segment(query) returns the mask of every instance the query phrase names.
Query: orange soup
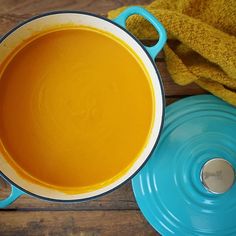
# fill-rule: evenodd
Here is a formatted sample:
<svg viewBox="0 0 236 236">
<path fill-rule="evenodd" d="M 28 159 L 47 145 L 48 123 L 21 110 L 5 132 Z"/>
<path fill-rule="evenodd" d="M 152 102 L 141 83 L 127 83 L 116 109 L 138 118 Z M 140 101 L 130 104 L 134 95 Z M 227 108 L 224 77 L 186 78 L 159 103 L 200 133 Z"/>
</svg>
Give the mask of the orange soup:
<svg viewBox="0 0 236 236">
<path fill-rule="evenodd" d="M 79 192 L 91 191 L 103 187 L 116 180 L 126 172 L 136 160 L 147 143 L 153 122 L 154 110 L 153 91 L 149 76 L 138 56 L 123 42 L 108 33 L 85 27 L 66 27 L 35 36 L 15 49 L 9 57 L 0 66 L 0 135 L 1 141 L 0 150 L 5 159 L 10 163 L 19 174 L 31 181 L 63 190 L 74 189 Z"/>
</svg>

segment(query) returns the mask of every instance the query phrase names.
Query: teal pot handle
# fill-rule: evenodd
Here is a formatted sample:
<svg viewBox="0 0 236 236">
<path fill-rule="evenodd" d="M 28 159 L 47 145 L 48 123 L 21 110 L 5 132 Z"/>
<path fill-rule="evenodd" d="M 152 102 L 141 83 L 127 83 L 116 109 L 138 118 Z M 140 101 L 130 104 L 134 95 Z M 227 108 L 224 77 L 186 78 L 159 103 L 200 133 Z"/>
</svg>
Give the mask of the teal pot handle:
<svg viewBox="0 0 236 236">
<path fill-rule="evenodd" d="M 165 28 L 163 26 L 153 15 L 143 8 L 141 7 L 135 6 L 126 9 L 116 18 L 113 21 L 123 27 L 126 28 L 126 22 L 127 18 L 135 14 L 141 15 L 142 16 L 152 24 L 157 31 L 159 35 L 159 39 L 157 43 L 154 46 L 150 47 L 145 46 L 146 50 L 148 51 L 152 58 L 153 59 L 155 59 L 158 53 L 161 51 L 165 44 L 167 39 L 167 36 Z"/>
<path fill-rule="evenodd" d="M 2 209 L 8 207 L 10 205 L 22 195 L 25 194 L 25 193 L 13 185 L 11 183 L 11 192 L 10 194 L 6 199 L 0 200 L 0 209 Z M 0 178 L 2 178 L 6 181 L 1 175 L 0 173 Z"/>
</svg>

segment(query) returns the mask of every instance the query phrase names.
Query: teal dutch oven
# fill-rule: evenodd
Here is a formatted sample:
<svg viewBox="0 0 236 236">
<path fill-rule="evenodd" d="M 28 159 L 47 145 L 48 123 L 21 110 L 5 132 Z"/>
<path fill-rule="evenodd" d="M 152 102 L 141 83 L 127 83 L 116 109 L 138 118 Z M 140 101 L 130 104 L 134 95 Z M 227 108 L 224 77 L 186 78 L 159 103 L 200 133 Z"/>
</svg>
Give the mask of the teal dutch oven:
<svg viewBox="0 0 236 236">
<path fill-rule="evenodd" d="M 147 160 L 157 143 L 159 138 L 163 122 L 164 110 L 164 93 L 160 76 L 155 64 L 154 59 L 163 47 L 166 41 L 166 31 L 158 20 L 146 10 L 140 7 L 130 7 L 123 12 L 113 21 L 90 13 L 74 11 L 65 11 L 51 12 L 36 16 L 22 23 L 3 36 L 0 41 L 0 63 L 11 53 L 12 49 L 18 46 L 36 32 L 38 33 L 43 32 L 47 29 L 58 25 L 65 26 L 72 23 L 74 25 L 92 27 L 112 34 L 125 43 L 136 52 L 137 56 L 141 59 L 147 70 L 150 76 L 154 92 L 155 106 L 156 115 L 155 116 L 152 130 L 147 144 L 144 150 L 139 155 L 137 159 L 127 171 L 119 179 L 112 183 L 95 191 L 80 193 L 66 194 L 57 189 L 39 185 L 39 184 L 30 182 L 19 175 L 8 162 L 4 159 L 3 155 L 0 155 L 0 172 L 2 177 L 11 184 L 11 194 L 5 199 L 0 201 L 0 208 L 6 207 L 16 200 L 20 195 L 27 194 L 42 199 L 53 201 L 70 202 L 87 200 L 104 194 L 109 192 L 128 180 L 137 173 Z M 149 47 L 145 46 L 126 30 L 126 21 L 128 17 L 135 14 L 140 15 L 147 19 L 155 28 L 159 35 L 159 41 L 153 46 Z M 112 59 L 112 51 L 111 56 Z"/>
</svg>

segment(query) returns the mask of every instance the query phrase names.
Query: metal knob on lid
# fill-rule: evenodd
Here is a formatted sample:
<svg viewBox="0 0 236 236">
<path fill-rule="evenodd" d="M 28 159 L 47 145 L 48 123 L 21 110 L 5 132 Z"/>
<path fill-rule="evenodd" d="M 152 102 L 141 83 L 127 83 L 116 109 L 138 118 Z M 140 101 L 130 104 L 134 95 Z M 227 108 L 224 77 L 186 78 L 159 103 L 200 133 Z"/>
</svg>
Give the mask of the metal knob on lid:
<svg viewBox="0 0 236 236">
<path fill-rule="evenodd" d="M 234 169 L 230 163 L 224 159 L 220 158 L 215 158 L 206 162 L 201 171 L 201 180 L 206 189 L 211 192 L 216 194 L 220 194 L 225 192 L 229 190 L 231 188 L 235 181 L 235 173 Z"/>
</svg>

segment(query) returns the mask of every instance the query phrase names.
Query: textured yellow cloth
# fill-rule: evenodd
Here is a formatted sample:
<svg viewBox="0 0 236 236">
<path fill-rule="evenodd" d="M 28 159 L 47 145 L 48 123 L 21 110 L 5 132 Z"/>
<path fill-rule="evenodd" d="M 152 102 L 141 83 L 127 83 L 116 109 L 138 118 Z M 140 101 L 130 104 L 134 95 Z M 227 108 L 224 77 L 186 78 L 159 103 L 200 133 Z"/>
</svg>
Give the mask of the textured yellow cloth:
<svg viewBox="0 0 236 236">
<path fill-rule="evenodd" d="M 169 71 L 174 81 L 180 85 L 185 85 L 194 82 L 211 93 L 236 106 L 236 0 L 156 0 L 149 5 L 144 7 L 159 19 L 166 29 L 168 33 L 168 41 L 164 49 L 166 63 Z M 157 34 L 153 27 L 145 20 L 141 17 L 136 15 L 129 18 L 127 22 L 128 29 L 140 39 L 157 39 Z M 107 13 L 109 18 L 113 18 L 126 8 L 124 7 Z"/>
</svg>

